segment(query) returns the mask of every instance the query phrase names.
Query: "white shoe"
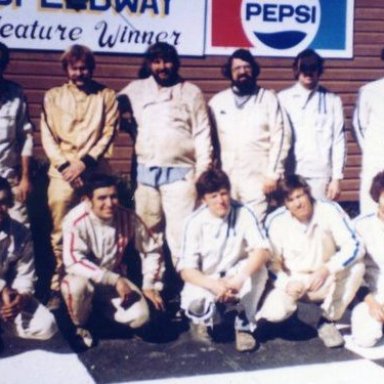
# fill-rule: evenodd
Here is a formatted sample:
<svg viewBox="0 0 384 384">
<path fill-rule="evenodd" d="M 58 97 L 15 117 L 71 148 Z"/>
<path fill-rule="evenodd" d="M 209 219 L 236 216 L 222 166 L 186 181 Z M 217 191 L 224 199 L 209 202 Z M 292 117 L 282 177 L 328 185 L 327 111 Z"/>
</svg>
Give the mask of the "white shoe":
<svg viewBox="0 0 384 384">
<path fill-rule="evenodd" d="M 344 338 L 336 327 L 334 323 L 328 322 L 324 322 L 319 326 L 318 326 L 317 330 L 319 338 L 323 341 L 324 345 L 328 348 L 333 348 L 342 347 L 344 344 Z"/>
<path fill-rule="evenodd" d="M 252 351 L 256 349 L 258 345 L 257 341 L 254 337 L 250 332 L 236 330 L 235 335 L 236 350 L 239 352 L 248 352 Z"/>
</svg>

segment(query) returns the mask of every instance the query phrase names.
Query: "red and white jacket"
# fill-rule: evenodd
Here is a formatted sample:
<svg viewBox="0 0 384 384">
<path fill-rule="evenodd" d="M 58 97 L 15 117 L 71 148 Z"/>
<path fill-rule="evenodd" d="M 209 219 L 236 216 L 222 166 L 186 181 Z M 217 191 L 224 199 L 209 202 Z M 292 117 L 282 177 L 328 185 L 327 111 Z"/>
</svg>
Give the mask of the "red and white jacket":
<svg viewBox="0 0 384 384">
<path fill-rule="evenodd" d="M 110 285 L 114 286 L 120 276 L 124 275 L 125 267 L 129 268 L 129 254 L 126 261 L 126 247 L 131 243 L 140 254 L 142 261 L 143 289 L 152 289 L 161 290 L 163 286 L 162 279 L 164 271 L 164 264 L 160 246 L 156 240 L 149 232 L 139 217 L 132 211 L 122 207 L 118 207 L 113 219 L 109 221 L 102 220 L 93 213 L 89 203 L 84 201 L 71 210 L 64 219 L 63 226 L 63 259 L 67 273 L 81 276 L 89 279 L 97 284 Z"/>
</svg>

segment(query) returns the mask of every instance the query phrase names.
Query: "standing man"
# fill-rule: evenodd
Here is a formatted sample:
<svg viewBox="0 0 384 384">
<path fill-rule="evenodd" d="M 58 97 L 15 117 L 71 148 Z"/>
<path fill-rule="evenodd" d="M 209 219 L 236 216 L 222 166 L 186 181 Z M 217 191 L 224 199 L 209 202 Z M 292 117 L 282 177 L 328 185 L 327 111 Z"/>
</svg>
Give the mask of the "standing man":
<svg viewBox="0 0 384 384">
<path fill-rule="evenodd" d="M 356 106 L 353 117 L 353 125 L 359 146 L 362 152 L 362 164 L 360 190 L 360 213 L 363 214 L 375 212 L 377 209 L 377 203 L 371 198 L 370 189 L 372 181 L 376 174 L 384 170 L 384 159 L 382 145 L 384 138 L 384 110 L 382 102 L 384 95 L 384 77 L 375 81 L 370 82 L 360 88 Z"/>
<path fill-rule="evenodd" d="M 8 211 L 13 205 L 13 197 L 10 185 L 6 179 L 0 176 L 0 325 L 4 330 L 9 331 L 21 338 L 45 340 L 50 338 L 56 333 L 57 328 L 54 316 L 33 297 L 35 276 L 33 244 L 29 229 L 9 216 Z"/>
<path fill-rule="evenodd" d="M 284 128 L 282 115 L 276 95 L 271 91 L 262 88 L 257 85 L 256 81 L 260 71 L 257 63 L 248 50 L 239 49 L 232 54 L 223 68 L 223 75 L 231 81 L 231 87 L 217 94 L 210 100 L 209 104 L 213 122 L 218 137 L 221 166 L 230 178 L 232 187 L 231 193 L 233 198 L 252 207 L 259 220 L 263 220 L 267 210 L 267 202 L 266 195 L 275 190 L 279 179 L 284 173 L 284 165 L 290 146 L 290 130 Z"/>
<path fill-rule="evenodd" d="M 179 266 L 185 285 L 181 294 L 181 306 L 185 311 L 187 317 L 191 319 L 193 333 L 199 340 L 208 342 L 210 334 L 223 309 L 233 307 L 237 312 L 237 317 L 235 321 L 236 339 L 236 349 L 240 352 L 251 351 L 257 347 L 257 343 L 252 334 L 256 327 L 255 318 L 256 311 L 267 280 L 267 271 L 265 265 L 269 257 L 269 244 L 262 231 L 255 215 L 250 209 L 230 199 L 230 182 L 228 176 L 221 170 L 213 169 L 203 173 L 197 181 L 196 186 L 198 194 L 204 205 L 192 214 L 186 222 L 182 255 Z"/>
<path fill-rule="evenodd" d="M 77 188 L 82 187 L 84 175 L 89 172 L 109 170 L 108 163 L 106 158 L 111 154 L 112 144 L 116 129 L 118 117 L 118 109 L 114 91 L 92 80 L 93 72 L 95 68 L 95 57 L 88 47 L 73 44 L 61 57 L 62 66 L 68 77 L 68 82 L 61 86 L 53 88 L 45 94 L 41 123 L 42 144 L 50 163 L 49 173 L 48 202 L 52 217 L 53 227 L 51 238 L 51 242 L 56 261 L 56 266 L 51 285 L 52 296 L 48 306 L 52 308 L 57 308 L 59 301 L 60 278 L 63 272 L 62 251 L 62 220 L 71 207 L 77 203 L 75 192 Z"/>
<path fill-rule="evenodd" d="M 95 174 L 87 180 L 85 187 L 85 200 L 71 210 L 65 218 L 63 225 L 64 248 L 63 252 L 66 274 L 60 286 L 71 318 L 76 327 L 76 333 L 80 346 L 91 347 L 94 343 L 92 335 L 87 327 L 87 322 L 93 307 L 98 307 L 103 315 L 132 328 L 138 328 L 149 320 L 149 310 L 144 297 L 148 299 L 157 310 L 164 310 L 164 304 L 160 294 L 163 286 L 162 277 L 164 269 L 160 246 L 149 233 L 142 221 L 132 212 L 118 205 L 117 187 L 115 178 L 105 175 Z M 132 254 L 127 251 L 130 244 L 140 252 L 143 280 L 142 284 L 143 292 L 126 277 L 126 270 L 130 269 Z"/>
<path fill-rule="evenodd" d="M 148 48 L 143 67 L 140 72 L 144 79 L 134 81 L 121 91 L 119 95 L 126 95 L 130 103 L 137 126 L 137 136 L 135 146 L 137 158 L 137 189 L 135 193 L 136 212 L 152 232 L 159 237 L 163 234 L 165 225 L 166 238 L 171 252 L 173 262 L 175 265 L 180 255 L 180 246 L 183 220 L 195 209 L 196 197 L 194 182 L 201 173 L 210 167 L 212 150 L 208 115 L 203 95 L 199 88 L 179 76 L 178 72 L 180 64 L 176 49 L 167 43 L 159 42 Z"/>
<path fill-rule="evenodd" d="M 19 85 L 4 78 L 3 74 L 9 62 L 9 51 L 6 45 L 0 43 L 0 129 L 2 133 L 0 136 L 0 176 L 6 178 L 12 186 L 14 197 L 14 204 L 10 211 L 10 215 L 15 219 L 28 226 L 29 222 L 26 205 L 26 200 L 30 191 L 30 175 L 29 171 L 31 158 L 33 149 L 33 143 L 32 126 L 28 117 L 26 100 L 22 89 Z"/>
<path fill-rule="evenodd" d="M 339 195 L 341 191 L 340 183 L 343 177 L 346 147 L 345 142 L 343 109 L 340 97 L 319 85 L 319 81 L 323 71 L 323 60 L 314 50 L 306 49 L 297 55 L 293 63 L 294 78 L 298 81 L 293 86 L 280 92 L 279 99 L 286 113 L 287 123 L 291 127 L 293 134 L 293 151 L 288 166 L 288 172 L 302 176 L 310 186 L 312 195 L 317 199 L 326 199 L 335 200 Z"/>
<path fill-rule="evenodd" d="M 286 180 L 282 181 L 277 191 L 285 205 L 271 214 L 267 219 L 267 231 L 272 247 L 272 259 L 270 265 L 270 270 L 274 277 L 273 282 L 274 288 L 267 296 L 258 316 L 272 322 L 280 322 L 294 314 L 297 309 L 297 301 L 302 300 L 321 304 L 322 315 L 317 326 L 318 334 L 325 346 L 330 348 L 342 346 L 345 342 L 334 323 L 340 319 L 357 291 L 362 281 L 364 270 L 363 264 L 360 260 L 363 254 L 363 248 L 355 232 L 346 213 L 335 203 L 329 201 L 315 200 L 311 194 L 310 188 L 305 179 L 297 175 L 290 175 Z"/>
</svg>

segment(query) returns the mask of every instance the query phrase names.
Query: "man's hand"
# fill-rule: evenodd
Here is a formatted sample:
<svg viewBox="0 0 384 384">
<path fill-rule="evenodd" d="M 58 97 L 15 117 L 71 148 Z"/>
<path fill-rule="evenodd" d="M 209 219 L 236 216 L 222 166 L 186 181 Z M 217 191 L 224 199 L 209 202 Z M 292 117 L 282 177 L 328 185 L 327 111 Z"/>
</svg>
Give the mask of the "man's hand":
<svg viewBox="0 0 384 384">
<path fill-rule="evenodd" d="M 228 290 L 229 290 L 234 294 L 238 294 L 247 278 L 248 277 L 243 274 L 238 273 L 233 276 L 228 277 L 223 279 Z"/>
<path fill-rule="evenodd" d="M 333 200 L 337 199 L 341 192 L 341 189 L 340 180 L 336 179 L 332 180 L 331 180 L 327 187 L 327 198 L 331 200 Z"/>
<path fill-rule="evenodd" d="M 323 266 L 319 268 L 319 269 L 312 273 L 309 283 L 309 288 L 308 290 L 313 292 L 319 290 L 323 285 L 330 274 L 329 269 L 325 266 Z"/>
<path fill-rule="evenodd" d="M 162 298 L 158 291 L 157 291 L 153 289 L 143 289 L 143 293 L 148 300 L 152 302 L 155 308 L 160 311 L 164 311 L 165 310 L 165 306 Z"/>
<path fill-rule="evenodd" d="M 365 301 L 368 305 L 369 313 L 374 319 L 382 323 L 384 323 L 384 305 L 380 304 L 372 295 L 369 295 L 369 299 L 368 296 L 365 300 Z"/>
<path fill-rule="evenodd" d="M 6 286 L 1 293 L 1 300 L 2 302 L 0 310 L 0 315 L 4 321 L 10 321 L 14 319 L 20 312 L 24 307 L 27 301 L 28 296 L 23 295 L 18 293 L 17 291 L 12 289 Z"/>
<path fill-rule="evenodd" d="M 81 174 L 85 171 L 86 167 L 83 161 L 77 159 L 73 159 L 75 160 L 70 161 L 70 165 L 64 169 L 62 173 L 64 180 L 71 184 L 77 179 L 81 176 Z"/>
<path fill-rule="evenodd" d="M 15 197 L 16 200 L 22 202 L 23 204 L 26 200 L 31 190 L 31 184 L 29 178 L 25 177 L 23 178 L 21 178 L 21 179 L 18 186 L 14 189 Z"/>
<path fill-rule="evenodd" d="M 129 284 L 128 280 L 122 277 L 118 277 L 120 278 L 118 279 L 115 287 L 117 292 L 119 296 L 122 300 L 123 303 L 125 299 L 126 300 L 127 300 L 132 291 L 132 290 Z"/>
<path fill-rule="evenodd" d="M 290 296 L 297 300 L 301 298 L 306 292 L 306 291 L 305 287 L 303 283 L 298 281 L 291 281 L 287 283 L 286 289 L 286 293 Z"/>
<path fill-rule="evenodd" d="M 216 300 L 219 302 L 224 303 L 232 302 L 236 300 L 236 296 L 232 293 L 230 289 L 228 289 L 227 285 L 224 279 L 212 279 L 209 290 L 216 296 Z"/>
<path fill-rule="evenodd" d="M 77 178 L 70 183 L 70 184 L 72 187 L 72 188 L 76 189 L 80 188 L 84 185 L 83 181 L 81 177 L 77 177 Z"/>
<path fill-rule="evenodd" d="M 265 177 L 263 183 L 262 190 L 265 195 L 269 194 L 273 192 L 277 189 L 277 186 L 278 180 L 277 180 L 271 178 Z"/>
</svg>

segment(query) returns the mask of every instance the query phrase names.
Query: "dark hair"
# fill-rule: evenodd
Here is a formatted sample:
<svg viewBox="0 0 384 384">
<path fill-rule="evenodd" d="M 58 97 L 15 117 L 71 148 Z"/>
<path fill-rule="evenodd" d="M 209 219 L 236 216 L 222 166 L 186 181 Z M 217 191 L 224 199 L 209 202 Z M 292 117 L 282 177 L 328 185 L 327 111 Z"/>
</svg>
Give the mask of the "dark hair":
<svg viewBox="0 0 384 384">
<path fill-rule="evenodd" d="M 9 52 L 9 48 L 4 44 L 0 42 L 0 70 L 5 70 L 9 62 L 10 57 Z"/>
<path fill-rule="evenodd" d="M 230 80 L 232 80 L 232 75 L 231 71 L 232 65 L 233 60 L 237 58 L 249 63 L 251 65 L 252 69 L 252 75 L 255 79 L 256 78 L 258 77 L 260 73 L 260 69 L 259 65 L 249 51 L 245 49 L 236 49 L 238 50 L 234 51 L 222 68 L 222 72 L 223 76 Z"/>
<path fill-rule="evenodd" d="M 6 203 L 9 208 L 10 208 L 13 206 L 14 202 L 14 200 L 11 186 L 9 182 L 4 178 L 0 176 L 0 191 L 4 191 L 6 194 Z"/>
<path fill-rule="evenodd" d="M 372 198 L 375 202 L 378 202 L 381 194 L 384 190 L 384 171 L 382 171 L 375 175 L 375 176 L 372 181 L 372 183 L 370 189 L 370 194 Z"/>
<path fill-rule="evenodd" d="M 310 186 L 302 176 L 298 175 L 288 175 L 283 179 L 279 181 L 277 190 L 275 194 L 276 198 L 280 204 L 284 204 L 285 201 L 294 190 L 299 189 L 303 189 L 305 193 L 309 196 L 309 197 L 313 202 L 313 198 L 311 194 Z"/>
<path fill-rule="evenodd" d="M 230 190 L 231 187 L 229 179 L 226 173 L 220 169 L 214 168 L 215 169 L 210 169 L 206 171 L 201 174 L 196 182 L 196 187 L 198 198 L 203 198 L 205 194 L 210 193 L 216 192 L 223 188 Z"/>
<path fill-rule="evenodd" d="M 139 71 L 139 78 L 146 78 L 151 75 L 150 66 L 151 63 L 158 58 L 163 58 L 161 59 L 169 60 L 173 63 L 175 72 L 176 73 L 178 72 L 180 65 L 180 61 L 179 56 L 175 47 L 167 43 L 163 42 L 157 42 L 149 47 L 146 51 L 143 63 Z"/>
<path fill-rule="evenodd" d="M 312 49 L 308 48 L 300 52 L 295 58 L 292 66 L 295 78 L 296 79 L 298 79 L 300 72 L 300 67 L 303 63 L 307 63 L 316 66 L 319 75 L 322 75 L 324 70 L 324 61 L 322 57 Z"/>
<path fill-rule="evenodd" d="M 77 61 L 83 61 L 90 72 L 93 73 L 96 66 L 95 58 L 93 53 L 88 47 L 81 45 L 76 44 L 69 47 L 62 55 L 60 59 L 62 64 L 63 69 L 66 71 L 69 64 L 73 64 Z"/>
<path fill-rule="evenodd" d="M 97 173 L 93 174 L 89 175 L 91 176 L 86 177 L 84 185 L 82 188 L 82 193 L 83 195 L 89 197 L 87 198 L 92 198 L 93 194 L 96 189 L 108 187 L 113 187 L 113 186 L 117 188 L 117 183 L 118 185 L 117 179 L 113 176 L 105 174 Z"/>
</svg>

